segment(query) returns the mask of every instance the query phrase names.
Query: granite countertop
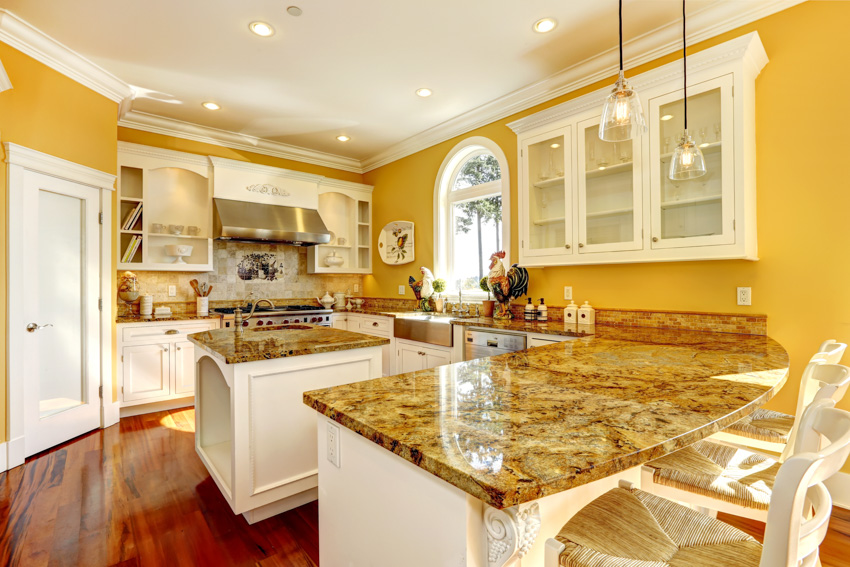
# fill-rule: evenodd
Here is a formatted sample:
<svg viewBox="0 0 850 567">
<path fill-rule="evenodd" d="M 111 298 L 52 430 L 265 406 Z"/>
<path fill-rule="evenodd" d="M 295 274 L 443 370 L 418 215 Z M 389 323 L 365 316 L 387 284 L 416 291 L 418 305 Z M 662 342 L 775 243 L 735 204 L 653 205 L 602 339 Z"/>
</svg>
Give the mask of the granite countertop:
<svg viewBox="0 0 850 567">
<path fill-rule="evenodd" d="M 591 336 L 595 334 L 595 325 L 579 325 L 575 323 L 566 323 L 562 321 L 550 321 L 546 322 L 528 321 L 521 319 L 495 319 L 491 317 L 475 317 L 473 318 L 453 318 L 451 323 L 455 325 L 489 328 L 508 331 L 546 334 L 577 337 Z"/>
<path fill-rule="evenodd" d="M 322 414 L 497 509 L 509 507 L 582 485 L 659 457 L 711 435 L 754 411 L 773 397 L 788 377 L 789 357 L 781 345 L 765 336 L 597 326 L 596 335 L 513 353 L 304 393 L 304 403 Z"/>
<path fill-rule="evenodd" d="M 137 315 L 127 316 L 119 316 L 115 319 L 117 324 L 132 323 L 155 322 L 182 321 L 217 319 L 221 318 L 220 314 L 215 313 L 211 313 L 205 316 L 202 316 L 195 313 L 174 313 L 167 316 L 141 316 Z"/>
<path fill-rule="evenodd" d="M 246 329 L 239 333 L 230 328 L 217 329 L 189 335 L 188 339 L 212 355 L 228 364 L 234 364 L 255 361 L 355 349 L 390 344 L 388 339 L 320 326 L 305 324 L 295 324 L 266 327 L 259 329 Z"/>
</svg>

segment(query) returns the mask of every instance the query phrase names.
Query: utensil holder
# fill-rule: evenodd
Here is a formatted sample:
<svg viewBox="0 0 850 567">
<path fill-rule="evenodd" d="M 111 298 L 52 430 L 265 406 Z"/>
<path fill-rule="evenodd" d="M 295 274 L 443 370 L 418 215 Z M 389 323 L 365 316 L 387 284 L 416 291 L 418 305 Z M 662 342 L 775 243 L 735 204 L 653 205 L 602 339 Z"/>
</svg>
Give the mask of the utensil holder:
<svg viewBox="0 0 850 567">
<path fill-rule="evenodd" d="M 197 315 L 202 316 L 207 316 L 209 313 L 209 297 L 196 297 L 196 307 Z"/>
</svg>

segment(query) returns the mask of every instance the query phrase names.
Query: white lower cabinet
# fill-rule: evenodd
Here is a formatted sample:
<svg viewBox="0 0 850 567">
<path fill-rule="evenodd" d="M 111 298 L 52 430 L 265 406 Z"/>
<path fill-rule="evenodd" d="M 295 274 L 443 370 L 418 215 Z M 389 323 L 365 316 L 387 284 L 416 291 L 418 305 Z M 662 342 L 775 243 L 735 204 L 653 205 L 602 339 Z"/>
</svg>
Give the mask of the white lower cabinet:
<svg viewBox="0 0 850 567">
<path fill-rule="evenodd" d="M 334 313 L 331 318 L 332 328 L 344 330 L 348 330 L 347 315 L 340 313 Z"/>
<path fill-rule="evenodd" d="M 187 335 L 220 327 L 217 319 L 188 321 L 129 323 L 118 325 L 119 379 L 121 407 L 185 398 L 194 394 L 194 344 L 186 339 Z"/>
<path fill-rule="evenodd" d="M 382 376 L 389 376 L 395 374 L 394 354 L 394 346 L 393 329 L 394 323 L 392 317 L 377 316 L 350 313 L 346 314 L 335 314 L 332 318 L 332 327 L 389 339 L 391 343 L 382 347 Z"/>
<path fill-rule="evenodd" d="M 428 369 L 452 363 L 451 352 L 451 347 L 443 347 L 412 341 L 400 340 L 396 340 L 396 346 L 397 360 L 396 369 L 398 374 Z"/>
</svg>

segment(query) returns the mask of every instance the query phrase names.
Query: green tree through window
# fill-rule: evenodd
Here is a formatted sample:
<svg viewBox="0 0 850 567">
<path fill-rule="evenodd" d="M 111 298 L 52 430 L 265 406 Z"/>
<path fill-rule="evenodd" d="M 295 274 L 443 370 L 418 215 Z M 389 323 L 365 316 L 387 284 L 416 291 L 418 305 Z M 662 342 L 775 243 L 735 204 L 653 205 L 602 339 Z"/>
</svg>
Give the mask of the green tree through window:
<svg viewBox="0 0 850 567">
<path fill-rule="evenodd" d="M 477 278 L 463 282 L 463 288 L 472 288 L 477 289 L 477 283 L 484 274 L 485 251 L 482 239 L 482 224 L 489 223 L 495 224 L 495 239 L 493 251 L 501 249 L 502 195 L 496 195 L 455 203 L 455 233 L 469 233 L 474 227 L 477 233 L 478 269 Z M 457 175 L 453 190 L 461 190 L 501 179 L 501 171 L 497 159 L 491 154 L 483 154 L 471 158 L 464 163 Z M 488 247 L 487 254 L 488 259 L 491 252 Z"/>
</svg>

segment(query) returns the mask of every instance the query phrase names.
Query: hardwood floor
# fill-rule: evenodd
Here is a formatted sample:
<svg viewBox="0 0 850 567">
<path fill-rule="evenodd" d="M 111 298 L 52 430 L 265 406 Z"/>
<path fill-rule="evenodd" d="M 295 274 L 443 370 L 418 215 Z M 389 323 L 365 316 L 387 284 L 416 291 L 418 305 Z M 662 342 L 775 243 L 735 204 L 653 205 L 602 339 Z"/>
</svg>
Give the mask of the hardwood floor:
<svg viewBox="0 0 850 567">
<path fill-rule="evenodd" d="M 315 502 L 251 526 L 242 517 L 234 515 L 194 452 L 194 409 L 189 408 L 123 419 L 118 426 L 93 432 L 29 459 L 25 465 L 0 475 L 0 565 L 50 566 L 73 566 L 242 565 L 312 567 L 318 566 L 318 508 Z M 823 567 L 850 567 L 850 511 L 835 507 L 828 537 L 820 549 Z M 763 524 L 720 514 L 720 518 L 761 539 Z"/>
</svg>

